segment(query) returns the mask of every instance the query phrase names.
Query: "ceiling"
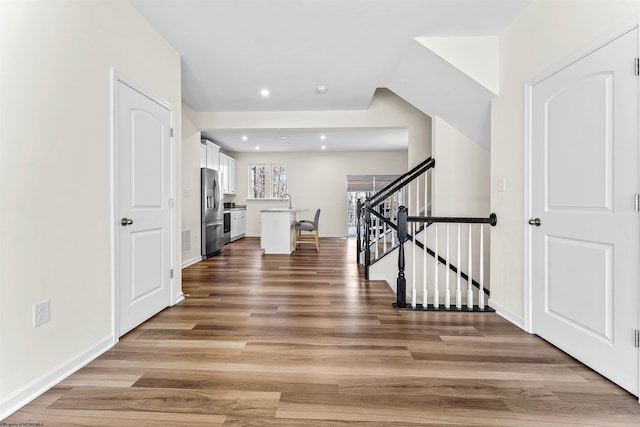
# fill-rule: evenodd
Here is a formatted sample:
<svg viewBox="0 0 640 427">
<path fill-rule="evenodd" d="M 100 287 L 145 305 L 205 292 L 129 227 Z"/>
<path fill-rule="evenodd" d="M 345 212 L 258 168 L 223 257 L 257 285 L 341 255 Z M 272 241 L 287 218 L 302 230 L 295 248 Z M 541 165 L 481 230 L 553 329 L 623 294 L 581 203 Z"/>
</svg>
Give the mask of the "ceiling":
<svg viewBox="0 0 640 427">
<path fill-rule="evenodd" d="M 387 86 L 404 54 L 416 44 L 415 37 L 497 35 L 529 4 L 531 0 L 129 0 L 133 5 L 180 54 L 182 59 L 182 101 L 196 112 L 301 111 L 366 110 L 376 89 Z M 269 89 L 269 96 L 261 96 L 261 89 Z M 326 93 L 317 93 L 318 86 L 326 87 Z M 381 130 L 388 135 L 395 133 L 390 130 Z M 268 138 L 267 133 L 254 138 Z M 354 134 L 350 129 L 344 134 Z M 231 131 L 230 137 L 238 136 Z"/>
<path fill-rule="evenodd" d="M 372 147 L 377 147 L 375 151 L 407 151 L 408 130 L 404 128 L 341 128 L 339 129 L 293 129 L 229 130 L 206 131 L 202 132 L 203 137 L 216 142 L 228 151 L 233 152 L 249 152 L 253 151 L 268 152 L 311 152 L 334 151 L 372 151 Z"/>
</svg>

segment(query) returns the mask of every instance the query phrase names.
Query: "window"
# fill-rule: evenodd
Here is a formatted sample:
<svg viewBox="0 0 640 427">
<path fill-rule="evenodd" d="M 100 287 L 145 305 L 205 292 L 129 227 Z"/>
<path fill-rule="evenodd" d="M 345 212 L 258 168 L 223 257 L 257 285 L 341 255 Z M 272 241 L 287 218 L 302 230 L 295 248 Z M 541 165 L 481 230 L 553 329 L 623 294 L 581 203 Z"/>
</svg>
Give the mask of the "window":
<svg viewBox="0 0 640 427">
<path fill-rule="evenodd" d="M 249 198 L 265 198 L 266 192 L 266 187 L 265 164 L 249 164 Z"/>
<path fill-rule="evenodd" d="M 287 182 L 288 178 L 286 164 L 273 164 L 269 165 L 261 164 L 249 164 L 249 180 L 248 199 L 282 199 L 288 190 Z"/>
<path fill-rule="evenodd" d="M 287 164 L 271 164 L 272 181 L 271 179 L 272 187 L 271 197 L 275 198 L 283 198 L 287 191 Z"/>
</svg>

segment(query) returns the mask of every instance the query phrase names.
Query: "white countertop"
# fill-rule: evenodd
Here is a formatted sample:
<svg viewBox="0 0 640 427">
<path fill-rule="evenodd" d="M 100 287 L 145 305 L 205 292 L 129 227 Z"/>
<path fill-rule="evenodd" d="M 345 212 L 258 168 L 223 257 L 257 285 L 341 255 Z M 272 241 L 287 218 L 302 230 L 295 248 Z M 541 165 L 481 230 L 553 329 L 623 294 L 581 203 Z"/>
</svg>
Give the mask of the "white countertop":
<svg viewBox="0 0 640 427">
<path fill-rule="evenodd" d="M 269 208 L 271 209 L 267 209 L 261 210 L 261 212 L 266 213 L 274 213 L 283 212 L 296 213 L 308 211 L 308 209 L 304 208 L 291 208 L 293 209 L 285 208 Z"/>
</svg>

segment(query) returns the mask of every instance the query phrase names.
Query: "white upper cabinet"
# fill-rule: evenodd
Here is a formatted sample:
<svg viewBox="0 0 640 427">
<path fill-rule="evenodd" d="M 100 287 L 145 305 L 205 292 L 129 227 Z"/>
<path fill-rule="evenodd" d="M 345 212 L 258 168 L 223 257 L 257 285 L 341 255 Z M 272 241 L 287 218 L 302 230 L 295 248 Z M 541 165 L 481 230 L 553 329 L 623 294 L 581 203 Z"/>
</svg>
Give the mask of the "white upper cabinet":
<svg viewBox="0 0 640 427">
<path fill-rule="evenodd" d="M 229 158 L 229 193 L 232 194 L 236 194 L 237 176 L 237 163 L 235 159 L 231 158 Z"/>
<path fill-rule="evenodd" d="M 220 147 L 210 141 L 203 139 L 202 144 L 205 148 L 204 155 L 201 147 L 201 150 L 201 167 L 206 167 L 210 169 L 216 170 L 220 170 Z"/>
<path fill-rule="evenodd" d="M 220 162 L 221 180 L 223 192 L 225 194 L 236 194 L 236 184 L 237 180 L 236 175 L 237 173 L 236 160 L 223 153 L 220 153 Z"/>
</svg>

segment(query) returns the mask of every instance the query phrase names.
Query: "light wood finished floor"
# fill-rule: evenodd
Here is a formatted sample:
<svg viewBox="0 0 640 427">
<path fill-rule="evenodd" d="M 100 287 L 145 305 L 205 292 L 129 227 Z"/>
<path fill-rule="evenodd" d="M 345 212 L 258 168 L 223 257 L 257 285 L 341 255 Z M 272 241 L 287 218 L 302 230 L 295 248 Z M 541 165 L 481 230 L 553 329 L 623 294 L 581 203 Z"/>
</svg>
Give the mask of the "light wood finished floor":
<svg viewBox="0 0 640 427">
<path fill-rule="evenodd" d="M 183 291 L 190 296 L 183 303 L 162 312 L 121 339 L 114 348 L 7 419 L 3 423 L 42 423 L 46 426 L 333 426 L 348 424 L 364 426 L 472 425 L 493 426 L 593 426 L 640 425 L 640 406 L 637 399 L 537 337 L 529 335 L 493 313 L 446 313 L 395 311 L 392 307 L 394 296 L 385 283 L 363 280 L 354 259 L 354 241 L 322 238 L 319 253 L 312 244 L 291 256 L 261 254 L 257 238 L 246 238 L 226 246 L 222 254 L 185 269 Z"/>
</svg>

